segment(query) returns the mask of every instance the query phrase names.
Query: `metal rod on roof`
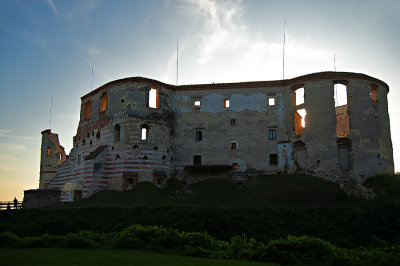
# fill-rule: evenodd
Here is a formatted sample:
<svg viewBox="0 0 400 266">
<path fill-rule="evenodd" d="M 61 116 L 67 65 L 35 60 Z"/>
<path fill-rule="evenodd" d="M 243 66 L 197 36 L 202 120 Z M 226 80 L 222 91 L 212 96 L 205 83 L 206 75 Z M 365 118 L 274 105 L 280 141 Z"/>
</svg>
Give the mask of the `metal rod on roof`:
<svg viewBox="0 0 400 266">
<path fill-rule="evenodd" d="M 284 32 L 283 47 L 283 79 L 285 79 L 285 47 L 286 31 L 286 13 L 285 11 L 284 26 Z"/>
<path fill-rule="evenodd" d="M 335 51 L 334 53 L 334 70 L 336 73 L 336 64 L 335 55 Z"/>
<path fill-rule="evenodd" d="M 92 65 L 91 72 L 91 90 L 92 92 L 93 78 L 93 67 Z"/>
<path fill-rule="evenodd" d="M 178 44 L 179 30 L 177 27 L 177 37 L 176 48 L 177 46 L 176 55 L 177 59 L 176 64 L 176 85 L 178 85 L 178 72 L 179 68 L 178 59 L 178 46 L 179 48 Z"/>
<path fill-rule="evenodd" d="M 51 129 L 51 122 L 52 108 L 52 95 L 51 97 L 51 101 L 50 110 L 49 125 L 49 129 Z"/>
</svg>

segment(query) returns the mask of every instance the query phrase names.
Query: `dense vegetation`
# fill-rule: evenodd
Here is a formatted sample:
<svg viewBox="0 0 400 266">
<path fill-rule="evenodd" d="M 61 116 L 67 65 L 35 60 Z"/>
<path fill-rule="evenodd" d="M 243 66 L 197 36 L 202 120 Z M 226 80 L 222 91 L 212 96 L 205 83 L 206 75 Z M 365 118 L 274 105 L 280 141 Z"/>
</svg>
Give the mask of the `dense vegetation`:
<svg viewBox="0 0 400 266">
<path fill-rule="evenodd" d="M 148 183 L 141 183 L 132 190 L 123 192 L 109 191 L 101 192 L 91 197 L 60 208 L 48 208 L 23 211 L 0 218 L 0 231 L 9 231 L 20 237 L 27 236 L 41 236 L 45 234 L 64 236 L 70 233 L 78 233 L 82 230 L 89 230 L 101 234 L 106 234 L 123 230 L 132 224 L 161 226 L 188 232 L 206 232 L 214 238 L 229 242 L 233 237 L 245 235 L 259 242 L 268 243 L 272 240 L 292 236 L 300 237 L 306 235 L 322 239 L 342 248 L 371 248 L 376 252 L 377 248 L 389 249 L 395 245 L 400 245 L 400 175 L 379 176 L 368 179 L 364 186 L 372 188 L 377 194 L 377 199 L 370 201 L 346 196 L 338 186 L 321 178 L 302 175 L 273 175 L 254 177 L 245 186 L 237 186 L 227 180 L 210 179 L 191 186 L 190 191 L 175 179 L 169 182 L 166 188 L 160 190 Z"/>
<path fill-rule="evenodd" d="M 318 238 L 304 236 L 300 237 L 288 237 L 283 239 L 271 240 L 266 244 L 244 236 L 235 236 L 228 242 L 217 240 L 206 233 L 192 232 L 188 233 L 172 229 L 154 226 L 133 225 L 120 232 L 106 234 L 83 231 L 62 236 L 44 235 L 37 237 L 20 237 L 8 232 L 0 233 L 0 246 L 18 248 L 47 247 L 70 248 L 112 248 L 142 250 L 162 252 L 196 257 L 226 259 L 243 259 L 252 261 L 271 262 L 286 264 L 307 264 L 354 265 L 400 265 L 400 247 L 365 250 L 350 250 L 342 248 L 338 248 L 331 244 Z"/>
</svg>

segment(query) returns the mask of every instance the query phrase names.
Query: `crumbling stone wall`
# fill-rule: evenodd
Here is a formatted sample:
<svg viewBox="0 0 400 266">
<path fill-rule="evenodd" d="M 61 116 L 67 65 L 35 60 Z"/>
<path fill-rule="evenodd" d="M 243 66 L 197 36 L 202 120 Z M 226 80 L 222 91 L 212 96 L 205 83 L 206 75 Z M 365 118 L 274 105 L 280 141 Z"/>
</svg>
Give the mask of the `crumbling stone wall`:
<svg viewBox="0 0 400 266">
<path fill-rule="evenodd" d="M 288 80 L 175 86 L 140 77 L 117 80 L 104 85 L 82 97 L 80 120 L 73 148 L 63 163 L 59 164 L 49 184 L 49 188 L 63 190 L 62 201 L 73 201 L 72 193 L 79 195 L 78 188 L 82 188 L 82 198 L 105 189 L 122 190 L 132 188 L 137 182 L 150 181 L 162 187 L 170 177 L 185 179 L 188 183 L 211 177 L 232 176 L 234 180 L 246 180 L 248 175 L 255 173 L 304 173 L 322 176 L 336 182 L 351 180 L 359 183 L 369 176 L 382 173 L 394 173 L 393 160 L 387 104 L 388 85 L 382 81 L 364 74 L 340 72 L 323 72 L 303 76 Z M 334 96 L 334 86 L 339 83 L 345 85 L 347 92 L 347 105 L 335 107 Z M 297 104 L 295 97 L 298 88 L 304 89 L 304 101 Z M 156 94 L 156 104 L 150 104 L 150 91 Z M 146 131 L 146 138 L 142 138 L 142 131 Z M 43 163 L 48 159 L 42 156 Z"/>
</svg>

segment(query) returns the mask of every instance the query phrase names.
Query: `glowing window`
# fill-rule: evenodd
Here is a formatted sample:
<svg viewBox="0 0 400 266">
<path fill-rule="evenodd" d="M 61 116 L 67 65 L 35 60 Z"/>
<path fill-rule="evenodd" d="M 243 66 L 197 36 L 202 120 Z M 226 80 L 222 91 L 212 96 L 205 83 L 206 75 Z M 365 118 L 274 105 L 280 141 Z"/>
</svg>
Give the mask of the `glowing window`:
<svg viewBox="0 0 400 266">
<path fill-rule="evenodd" d="M 275 97 L 269 97 L 268 100 L 268 105 L 270 106 L 274 106 L 275 104 Z"/>
<path fill-rule="evenodd" d="M 294 113 L 294 117 L 295 131 L 297 136 L 300 136 L 303 130 L 305 129 L 306 125 L 306 115 L 307 113 L 305 109 L 299 109 Z"/>
<path fill-rule="evenodd" d="M 372 101 L 376 101 L 374 102 L 378 101 L 378 87 L 375 85 L 371 85 L 370 96 Z"/>
<path fill-rule="evenodd" d="M 233 163 L 233 170 L 236 170 L 234 171 L 238 170 L 238 164 L 237 163 Z"/>
<path fill-rule="evenodd" d="M 51 153 L 52 151 L 49 147 L 47 150 L 47 157 L 51 157 Z"/>
<path fill-rule="evenodd" d="M 152 86 L 149 92 L 149 107 L 152 108 L 158 109 L 159 107 L 159 95 L 158 88 L 156 86 Z"/>
</svg>

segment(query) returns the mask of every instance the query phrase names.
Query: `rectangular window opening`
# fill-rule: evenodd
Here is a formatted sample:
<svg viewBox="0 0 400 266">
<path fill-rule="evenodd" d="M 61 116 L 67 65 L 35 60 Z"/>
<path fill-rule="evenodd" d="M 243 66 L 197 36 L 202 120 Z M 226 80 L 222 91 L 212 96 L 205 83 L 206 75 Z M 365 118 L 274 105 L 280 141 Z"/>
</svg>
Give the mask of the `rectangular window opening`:
<svg viewBox="0 0 400 266">
<path fill-rule="evenodd" d="M 236 149 L 237 147 L 237 143 L 236 142 L 232 142 L 231 145 L 231 149 Z"/>
<path fill-rule="evenodd" d="M 199 100 L 195 100 L 194 103 L 194 108 L 196 109 L 200 109 L 201 103 L 201 101 Z"/>
<path fill-rule="evenodd" d="M 347 86 L 342 84 L 336 83 L 338 84 L 334 84 L 334 95 L 335 107 L 346 105 L 347 105 Z"/>
<path fill-rule="evenodd" d="M 146 127 L 142 127 L 141 132 L 141 140 L 146 140 L 147 138 L 147 128 Z"/>
<path fill-rule="evenodd" d="M 196 131 L 196 141 L 202 141 L 202 131 Z"/>
<path fill-rule="evenodd" d="M 230 106 L 230 101 L 226 99 L 225 101 L 224 99 L 224 108 L 229 108 Z"/>
<path fill-rule="evenodd" d="M 233 163 L 233 169 L 234 171 L 238 170 L 238 164 L 237 163 Z"/>
<path fill-rule="evenodd" d="M 236 124 L 236 119 L 231 119 L 231 126 L 235 126 Z"/>
<path fill-rule="evenodd" d="M 274 129 L 269 129 L 269 139 L 272 140 L 276 139 L 276 130 Z"/>
<path fill-rule="evenodd" d="M 306 127 L 306 115 L 307 113 L 305 109 L 299 109 L 294 113 L 294 117 L 295 131 L 297 136 L 299 136 L 303 133 L 302 132 Z"/>
<path fill-rule="evenodd" d="M 277 165 L 278 163 L 278 155 L 276 154 L 270 154 L 269 157 L 269 164 L 272 165 Z"/>
<path fill-rule="evenodd" d="M 193 158 L 193 165 L 201 165 L 201 155 L 194 155 Z"/>
<path fill-rule="evenodd" d="M 378 101 L 378 90 L 377 86 L 373 85 L 371 87 L 370 94 L 371 100 L 375 102 Z"/>
<path fill-rule="evenodd" d="M 268 105 L 270 106 L 274 106 L 275 104 L 275 97 L 269 97 L 268 100 Z"/>
<path fill-rule="evenodd" d="M 150 91 L 149 92 L 149 107 L 151 108 L 158 109 L 159 107 L 159 95 L 158 88 L 156 87 L 151 87 Z"/>
<path fill-rule="evenodd" d="M 303 104 L 304 104 L 305 100 L 304 95 L 304 87 L 303 87 L 296 89 L 293 94 L 294 98 L 294 102 L 295 106 L 297 106 Z"/>
</svg>

